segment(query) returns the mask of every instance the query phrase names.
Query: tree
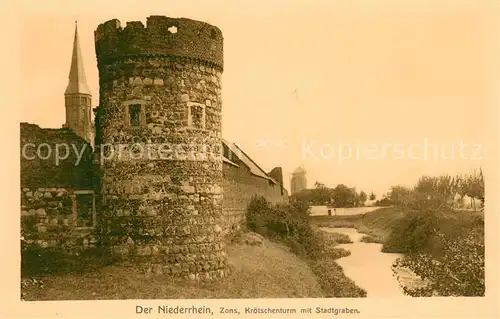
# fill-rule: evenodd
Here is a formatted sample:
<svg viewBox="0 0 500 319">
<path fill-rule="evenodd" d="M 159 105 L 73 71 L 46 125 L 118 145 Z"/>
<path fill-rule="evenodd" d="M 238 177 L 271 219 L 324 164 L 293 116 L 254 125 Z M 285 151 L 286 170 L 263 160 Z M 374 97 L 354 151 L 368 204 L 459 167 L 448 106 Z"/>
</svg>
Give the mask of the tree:
<svg viewBox="0 0 500 319">
<path fill-rule="evenodd" d="M 483 173 L 481 168 L 479 171 L 475 171 L 471 174 L 467 176 L 465 184 L 466 194 L 467 196 L 471 197 L 473 205 L 474 210 L 476 210 L 475 199 L 479 199 L 484 204 L 484 178 Z"/>
<path fill-rule="evenodd" d="M 456 193 L 456 184 L 455 179 L 448 175 L 443 175 L 438 177 L 422 176 L 417 183 L 413 189 L 415 198 L 417 204 L 422 205 L 430 205 L 437 207 L 448 205 L 451 201 L 453 197 Z"/>
<path fill-rule="evenodd" d="M 317 181 L 316 180 L 315 185 L 314 183 L 316 189 L 321 188 L 326 188 L 325 184 L 321 183 Z"/>
<path fill-rule="evenodd" d="M 346 186 L 342 184 L 338 184 L 333 190 L 333 197 L 335 205 L 335 207 L 344 207 L 348 206 L 349 203 L 352 196 L 352 194 L 351 189 Z"/>
<path fill-rule="evenodd" d="M 349 189 L 347 201 L 346 207 L 354 207 L 358 206 L 359 202 L 358 194 L 357 193 L 355 187 Z"/>
<path fill-rule="evenodd" d="M 389 198 L 385 197 L 384 197 L 381 199 L 376 201 L 374 205 L 383 207 L 390 206 L 394 205 Z"/>
<path fill-rule="evenodd" d="M 368 197 L 366 193 L 363 191 L 361 191 L 358 196 L 359 202 L 363 206 L 366 201 Z"/>
<path fill-rule="evenodd" d="M 413 190 L 407 187 L 399 185 L 395 186 L 392 186 L 390 191 L 388 195 L 388 199 L 395 205 L 401 207 L 410 205 L 414 203 L 415 199 Z"/>
<path fill-rule="evenodd" d="M 369 197 L 369 200 L 372 201 L 376 200 L 376 195 L 372 192 L 374 191 L 372 191 Z"/>
<path fill-rule="evenodd" d="M 316 183 L 320 186 L 312 189 L 306 189 L 292 195 L 291 194 L 291 198 L 295 200 L 299 200 L 307 203 L 310 205 L 326 205 L 332 202 L 333 194 L 333 190 L 327 187 L 320 183 Z"/>
<path fill-rule="evenodd" d="M 305 189 L 293 194 L 289 197 L 293 200 L 303 202 L 308 204 L 309 205 L 315 204 L 313 202 L 312 189 Z"/>
<path fill-rule="evenodd" d="M 319 205 L 327 205 L 330 203 L 333 196 L 332 193 L 332 189 L 331 189 L 327 187 L 318 187 L 312 191 L 313 194 L 315 199 L 315 203 Z"/>
<path fill-rule="evenodd" d="M 466 180 L 466 176 L 465 176 L 461 174 L 455 177 L 455 190 L 456 192 L 460 197 L 462 200 L 466 195 L 467 191 Z"/>
</svg>

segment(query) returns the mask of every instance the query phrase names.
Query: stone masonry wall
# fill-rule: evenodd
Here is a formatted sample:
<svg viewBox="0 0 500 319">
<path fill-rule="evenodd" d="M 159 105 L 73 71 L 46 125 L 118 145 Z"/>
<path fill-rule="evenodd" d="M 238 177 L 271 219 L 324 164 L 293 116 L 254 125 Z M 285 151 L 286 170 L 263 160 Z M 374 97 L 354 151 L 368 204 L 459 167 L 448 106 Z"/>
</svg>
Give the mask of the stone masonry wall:
<svg viewBox="0 0 500 319">
<path fill-rule="evenodd" d="M 245 229 L 246 221 L 246 216 L 247 206 L 251 198 L 255 195 L 262 196 L 274 204 L 287 202 L 287 196 L 286 192 L 282 195 L 281 186 L 271 183 L 267 180 L 253 175 L 242 164 L 238 167 L 225 162 L 223 172 L 224 176 L 223 183 L 224 194 L 223 203 L 223 214 L 225 222 L 224 232 L 226 236 L 230 236 L 235 232 L 241 229 Z"/>
<path fill-rule="evenodd" d="M 89 144 L 70 129 L 42 129 L 37 125 L 25 123 L 20 123 L 20 152 L 21 186 L 29 188 L 59 188 L 92 189 L 94 182 L 93 168 L 92 163 L 92 148 Z"/>
<path fill-rule="evenodd" d="M 94 177 L 92 163 L 92 148 L 88 143 L 71 130 L 67 129 L 43 129 L 33 124 L 21 123 L 20 127 L 21 209 L 21 234 L 26 245 L 38 245 L 44 247 L 59 247 L 71 252 L 76 252 L 82 249 L 89 248 L 97 244 L 99 240 L 98 235 L 94 227 L 79 227 L 77 222 L 75 190 L 89 193 L 93 192 Z"/>
<path fill-rule="evenodd" d="M 99 127 L 101 142 L 106 145 L 101 170 L 101 190 L 103 197 L 103 242 L 111 247 L 115 254 L 139 263 L 149 271 L 187 277 L 191 279 L 207 279 L 226 276 L 227 262 L 221 225 L 217 224 L 222 213 L 221 100 L 222 34 L 217 28 L 197 21 L 159 17 L 149 17 L 147 28 L 137 22 L 128 23 L 123 30 L 116 19 L 99 26 L 95 34 L 100 84 Z M 130 104 L 140 109 L 136 122 L 132 125 Z M 172 26 L 177 26 L 176 34 L 169 31 Z"/>
<path fill-rule="evenodd" d="M 99 241 L 98 234 L 94 227 L 77 227 L 77 216 L 73 209 L 74 205 L 73 190 L 65 188 L 23 188 L 21 191 L 21 233 L 26 244 L 29 245 L 35 244 L 45 248 L 50 247 L 59 247 L 71 253 L 77 252 L 83 249 L 94 247 Z"/>
</svg>

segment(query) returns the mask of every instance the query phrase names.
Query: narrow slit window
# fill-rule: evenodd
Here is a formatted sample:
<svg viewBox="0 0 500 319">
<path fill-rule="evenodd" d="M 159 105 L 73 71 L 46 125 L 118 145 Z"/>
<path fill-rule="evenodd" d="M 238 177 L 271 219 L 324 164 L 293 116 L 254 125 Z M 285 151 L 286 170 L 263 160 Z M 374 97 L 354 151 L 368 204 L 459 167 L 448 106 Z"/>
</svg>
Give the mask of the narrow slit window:
<svg viewBox="0 0 500 319">
<path fill-rule="evenodd" d="M 202 107 L 194 105 L 192 109 L 192 114 L 193 126 L 197 128 L 201 128 L 204 126 L 203 119 L 203 115 L 204 111 Z"/>
<path fill-rule="evenodd" d="M 189 105 L 188 106 L 188 125 L 190 128 L 199 129 L 205 129 L 205 117 L 206 117 L 205 113 L 205 109 L 204 105 L 200 104 L 196 104 L 194 103 Z"/>
<path fill-rule="evenodd" d="M 141 122 L 141 105 L 139 104 L 132 104 L 134 105 L 129 105 L 129 112 L 130 122 L 129 122 L 131 126 L 140 126 Z"/>
</svg>

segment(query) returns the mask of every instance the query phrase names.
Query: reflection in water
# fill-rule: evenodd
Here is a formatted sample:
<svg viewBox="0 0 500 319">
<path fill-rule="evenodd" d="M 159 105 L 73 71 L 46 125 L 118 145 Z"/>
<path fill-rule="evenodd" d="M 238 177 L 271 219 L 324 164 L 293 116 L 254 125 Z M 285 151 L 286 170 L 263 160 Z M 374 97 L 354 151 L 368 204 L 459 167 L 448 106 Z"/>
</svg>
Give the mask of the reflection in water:
<svg viewBox="0 0 500 319">
<path fill-rule="evenodd" d="M 359 241 L 364 235 L 359 233 L 353 228 L 321 228 L 322 231 L 341 233 L 349 236 L 353 243 L 349 244 L 341 244 L 335 247 L 346 249 L 350 251 L 352 255 L 335 260 L 344 270 L 345 275 L 351 279 L 360 287 L 367 291 L 367 297 L 405 297 L 397 279 L 393 276 L 392 267 L 391 267 L 395 260 L 403 256 L 402 254 L 386 253 L 381 252 L 382 245 L 374 243 L 364 243 Z M 403 273 L 398 273 L 409 279 L 414 279 L 410 273 Z"/>
</svg>

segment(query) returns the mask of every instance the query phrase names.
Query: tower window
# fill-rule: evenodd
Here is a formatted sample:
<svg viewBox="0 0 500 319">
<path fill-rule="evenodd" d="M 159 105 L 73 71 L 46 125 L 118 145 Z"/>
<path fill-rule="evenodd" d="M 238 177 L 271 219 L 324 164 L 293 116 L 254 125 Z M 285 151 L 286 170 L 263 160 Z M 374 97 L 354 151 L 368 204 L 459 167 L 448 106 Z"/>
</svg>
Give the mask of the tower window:
<svg viewBox="0 0 500 319">
<path fill-rule="evenodd" d="M 189 103 L 188 106 L 188 126 L 189 128 L 198 129 L 205 129 L 206 121 L 205 109 L 205 105 L 197 103 Z"/>
<path fill-rule="evenodd" d="M 140 122 L 141 109 L 141 105 L 139 104 L 131 104 L 133 105 L 129 105 L 129 112 L 130 122 L 129 122 L 131 126 L 140 126 L 141 120 Z"/>
<path fill-rule="evenodd" d="M 125 125 L 129 127 L 142 127 L 145 123 L 145 101 L 135 99 L 137 100 L 133 100 L 127 101 L 123 103 L 125 116 Z"/>
</svg>

